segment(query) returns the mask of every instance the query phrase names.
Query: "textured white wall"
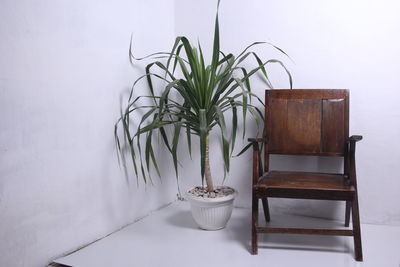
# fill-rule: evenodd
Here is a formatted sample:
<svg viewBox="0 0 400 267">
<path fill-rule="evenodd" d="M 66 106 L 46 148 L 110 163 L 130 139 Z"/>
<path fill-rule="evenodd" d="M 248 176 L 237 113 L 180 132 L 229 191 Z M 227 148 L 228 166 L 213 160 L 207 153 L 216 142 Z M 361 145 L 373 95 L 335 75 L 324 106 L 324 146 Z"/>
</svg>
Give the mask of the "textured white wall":
<svg viewBox="0 0 400 267">
<path fill-rule="evenodd" d="M 131 83 L 141 72 L 140 68 L 130 69 L 127 52 L 130 32 L 134 34 L 135 50 L 139 56 L 170 48 L 175 34 L 189 36 L 195 40 L 199 37 L 205 50 L 211 48 L 215 8 L 215 0 L 196 1 L 180 0 L 122 1 L 102 2 L 93 0 L 80 2 L 60 1 L 4 1 L 0 1 L 0 56 L 0 266 L 42 266 L 52 258 L 99 238 L 173 200 L 176 192 L 175 179 L 168 160 L 162 161 L 163 185 L 156 181 L 156 186 L 137 189 L 134 181 L 128 185 L 116 162 L 112 129 L 120 106 L 120 95 L 125 95 Z M 358 145 L 358 168 L 362 222 L 400 225 L 400 212 L 397 204 L 400 182 L 395 175 L 400 156 L 400 145 L 396 138 L 400 133 L 400 112 L 396 105 L 399 96 L 397 83 L 400 41 L 398 35 L 400 20 L 396 13 L 399 8 L 397 1 L 370 1 L 352 0 L 327 1 L 307 0 L 302 1 L 222 0 L 220 14 L 222 49 L 237 53 L 249 43 L 259 40 L 270 41 L 285 49 L 294 60 L 295 65 L 267 47 L 256 49 L 264 58 L 277 57 L 285 60 L 294 75 L 296 88 L 351 88 L 351 134 L 364 134 L 365 139 Z M 236 204 L 240 206 L 250 206 L 250 153 L 232 161 L 232 171 L 226 182 L 240 191 Z M 332 210 L 338 216 L 342 216 L 343 208 L 328 202 L 320 208 L 315 202 L 277 200 L 272 202 L 274 211 L 328 216 Z M 328 170 L 337 170 L 342 163 L 334 160 L 332 168 L 327 159 L 317 158 L 304 159 L 277 157 L 272 162 L 275 168 Z M 182 157 L 181 190 L 200 183 L 198 154 L 194 152 L 192 161 L 186 157 L 185 141 L 181 148 Z M 212 170 L 217 181 L 221 181 L 222 171 L 218 140 L 214 138 L 212 148 Z M 271 70 L 276 87 L 287 87 L 286 78 L 276 67 Z M 258 94 L 263 95 L 264 85 L 258 83 Z"/>
<path fill-rule="evenodd" d="M 300 1 L 290 0 L 269 1 L 257 0 L 242 1 L 236 0 L 222 1 L 220 8 L 221 47 L 224 52 L 238 53 L 249 44 L 255 41 L 269 41 L 284 49 L 294 59 L 294 64 L 266 46 L 255 49 L 265 59 L 276 57 L 285 61 L 293 74 L 295 88 L 347 88 L 351 90 L 351 121 L 350 134 L 361 134 L 365 139 L 357 144 L 357 158 L 362 222 L 400 225 L 400 212 L 398 194 L 400 187 L 400 181 L 397 172 L 400 155 L 400 111 L 398 101 L 400 97 L 398 79 L 400 72 L 400 39 L 398 33 L 400 29 L 400 18 L 397 13 L 400 7 L 399 2 L 394 0 L 350 0 L 329 1 L 309 0 Z M 199 38 L 205 50 L 211 51 L 216 1 L 212 0 L 200 1 L 175 0 L 175 29 L 177 35 L 186 35 L 195 41 Z M 285 212 L 327 217 L 344 218 L 343 205 L 325 201 L 308 201 L 273 199 L 271 203 L 274 212 Z M 233 160 L 232 171 L 226 183 L 238 189 L 239 195 L 236 206 L 250 206 L 250 196 L 251 152 Z M 272 158 L 272 168 L 278 169 L 336 171 L 342 167 L 341 161 L 322 158 L 311 158 L 281 157 Z M 214 138 L 212 170 L 216 179 L 222 176 L 222 161 L 218 146 L 220 141 Z M 288 84 L 285 76 L 276 68 L 271 68 L 272 80 L 277 88 L 287 88 Z M 190 178 L 198 164 L 196 158 L 183 173 Z M 197 173 L 194 178 L 184 180 L 182 188 L 186 188 L 200 181 Z M 265 87 L 262 83 L 258 83 L 257 93 L 262 97 Z"/>
<path fill-rule="evenodd" d="M 176 188 L 175 179 L 164 179 L 162 186 L 156 179 L 155 186 L 137 188 L 134 179 L 128 185 L 117 163 L 113 134 L 113 126 L 119 114 L 120 96 L 128 91 L 133 81 L 142 71 L 130 67 L 128 56 L 130 34 L 134 34 L 136 53 L 141 55 L 160 50 L 169 49 L 174 40 L 173 0 L 131 1 L 44 1 L 2 1 L 0 3 L 0 171 L 0 266 L 43 266 L 53 258 L 97 239 L 174 200 Z M 164 175 L 173 176 L 167 171 L 164 165 Z"/>
</svg>

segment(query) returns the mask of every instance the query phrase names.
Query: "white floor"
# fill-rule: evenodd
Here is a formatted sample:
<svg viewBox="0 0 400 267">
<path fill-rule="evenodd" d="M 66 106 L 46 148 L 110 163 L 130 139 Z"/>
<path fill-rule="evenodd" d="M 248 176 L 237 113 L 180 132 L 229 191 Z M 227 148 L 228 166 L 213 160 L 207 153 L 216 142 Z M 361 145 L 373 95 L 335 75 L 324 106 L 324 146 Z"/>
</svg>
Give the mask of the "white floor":
<svg viewBox="0 0 400 267">
<path fill-rule="evenodd" d="M 259 243 L 259 254 L 255 256 L 249 254 L 250 234 L 250 209 L 234 209 L 232 217 L 225 229 L 218 231 L 206 231 L 198 229 L 191 216 L 188 202 L 176 202 L 131 225 L 66 257 L 59 258 L 55 262 L 76 267 L 92 267 L 175 266 L 199 266 L 203 267 L 220 266 L 266 266 L 270 267 L 279 266 L 335 267 L 342 266 L 400 267 L 400 227 L 368 225 L 362 224 L 362 238 L 364 257 L 364 262 L 356 262 L 354 258 L 352 237 L 317 236 L 297 235 L 261 235 Z M 272 214 L 272 222 L 284 222 L 288 225 L 316 227 L 336 226 L 341 227 L 344 223 L 304 217 Z"/>
</svg>

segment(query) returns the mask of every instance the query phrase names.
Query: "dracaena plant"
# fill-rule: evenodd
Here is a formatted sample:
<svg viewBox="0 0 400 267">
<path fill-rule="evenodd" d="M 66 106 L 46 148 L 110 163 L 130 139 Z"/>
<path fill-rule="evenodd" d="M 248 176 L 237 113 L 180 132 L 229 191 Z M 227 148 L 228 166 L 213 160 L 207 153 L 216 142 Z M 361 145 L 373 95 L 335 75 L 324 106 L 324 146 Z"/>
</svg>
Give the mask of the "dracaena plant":
<svg viewBox="0 0 400 267">
<path fill-rule="evenodd" d="M 205 179 L 208 192 L 214 191 L 214 186 L 210 170 L 209 157 L 209 134 L 215 127 L 219 128 L 222 142 L 222 149 L 224 172 L 229 172 L 230 164 L 230 158 L 234 150 L 238 127 L 238 108 L 243 118 L 243 139 L 245 135 L 247 113 L 261 123 L 263 117 L 262 112 L 253 104 L 252 99 L 262 102 L 251 90 L 250 77 L 259 72 L 263 77 L 267 87 L 272 88 L 266 69 L 266 65 L 275 63 L 281 65 L 288 76 L 290 85 L 292 88 L 292 78 L 288 70 L 280 60 L 274 59 L 262 61 L 258 55 L 250 50 L 255 45 L 268 44 L 287 56 L 283 50 L 266 42 L 255 42 L 248 46 L 237 56 L 231 53 L 223 53 L 220 49 L 220 43 L 218 13 L 219 0 L 218 2 L 211 62 L 207 65 L 200 44 L 195 48 L 185 36 L 177 37 L 171 52 L 158 52 L 142 58 L 135 58 L 132 52 L 132 40 L 130 45 L 129 54 L 132 65 L 135 60 L 151 59 L 150 63 L 146 66 L 144 75 L 140 77 L 134 82 L 127 104 L 115 126 L 115 137 L 119 155 L 123 156 L 123 147 L 120 141 L 118 128 L 122 126 L 123 137 L 132 159 L 133 168 L 137 178 L 141 172 L 144 182 L 148 182 L 151 163 L 160 177 L 160 172 L 154 152 L 152 139 L 156 132 L 160 134 L 162 140 L 172 157 L 176 174 L 178 178 L 178 147 L 181 134 L 185 135 L 188 143 L 188 153 L 191 153 L 192 135 L 197 136 L 200 140 L 199 144 L 202 185 Z M 134 86 L 142 79 L 146 79 L 149 91 L 148 95 L 135 95 Z M 245 60 L 253 57 L 257 63 L 255 67 L 251 69 L 246 68 L 242 65 Z M 226 112 L 232 112 L 231 127 L 227 127 L 225 117 Z M 138 125 L 132 125 L 131 118 L 143 114 Z M 154 79 L 161 80 L 164 85 L 160 88 L 154 88 Z M 172 127 L 173 131 L 168 135 L 167 127 Z M 145 144 L 145 148 L 141 148 L 141 139 Z M 247 145 L 238 155 L 248 149 Z M 146 104 L 141 101 L 151 99 Z M 138 110 L 146 110 L 140 113 Z"/>
</svg>

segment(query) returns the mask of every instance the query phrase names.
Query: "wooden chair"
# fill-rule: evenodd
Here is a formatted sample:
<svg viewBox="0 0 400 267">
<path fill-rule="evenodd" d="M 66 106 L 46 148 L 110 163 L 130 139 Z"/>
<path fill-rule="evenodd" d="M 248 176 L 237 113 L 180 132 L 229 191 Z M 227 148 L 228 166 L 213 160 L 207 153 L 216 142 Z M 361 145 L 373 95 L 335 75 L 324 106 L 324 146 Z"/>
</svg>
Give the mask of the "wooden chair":
<svg viewBox="0 0 400 267">
<path fill-rule="evenodd" d="M 349 136 L 349 90 L 292 90 L 266 90 L 265 97 L 265 138 L 250 138 L 253 148 L 252 218 L 251 254 L 258 254 L 258 248 L 257 235 L 266 233 L 327 235 L 354 236 L 355 257 L 357 261 L 363 261 L 357 191 L 355 156 L 355 143 L 363 138 L 360 136 Z M 345 218 L 345 226 L 349 227 L 350 213 L 351 209 L 353 229 L 326 229 L 294 228 L 262 227 L 258 226 L 259 199 L 262 201 L 266 221 L 270 220 L 268 197 L 331 200 L 345 201 L 346 205 Z M 269 154 L 299 155 L 344 157 L 344 172 L 339 174 L 283 171 L 269 171 Z M 259 143 L 264 143 L 264 165 L 262 163 Z"/>
</svg>

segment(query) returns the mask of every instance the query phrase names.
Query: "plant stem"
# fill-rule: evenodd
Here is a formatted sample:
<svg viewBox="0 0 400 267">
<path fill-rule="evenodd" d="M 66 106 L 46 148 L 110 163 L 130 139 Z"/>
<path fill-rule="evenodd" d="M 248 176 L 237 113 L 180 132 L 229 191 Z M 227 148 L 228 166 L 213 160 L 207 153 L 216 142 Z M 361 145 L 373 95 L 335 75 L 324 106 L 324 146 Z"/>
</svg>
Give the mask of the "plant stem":
<svg viewBox="0 0 400 267">
<path fill-rule="evenodd" d="M 205 175 L 207 187 L 207 191 L 210 192 L 214 191 L 213 181 L 212 180 L 210 167 L 209 158 L 209 137 L 207 134 L 206 141 L 205 159 Z"/>
</svg>

